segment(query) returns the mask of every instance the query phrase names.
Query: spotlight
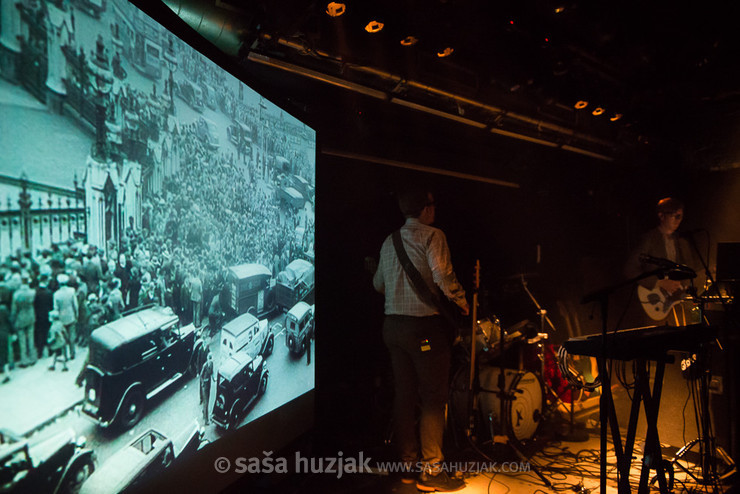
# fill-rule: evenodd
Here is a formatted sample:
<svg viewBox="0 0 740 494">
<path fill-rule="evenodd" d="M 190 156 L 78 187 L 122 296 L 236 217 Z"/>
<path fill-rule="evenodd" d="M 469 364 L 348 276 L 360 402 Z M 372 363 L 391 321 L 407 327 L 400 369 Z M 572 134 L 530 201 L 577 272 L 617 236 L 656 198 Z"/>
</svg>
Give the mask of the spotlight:
<svg viewBox="0 0 740 494">
<path fill-rule="evenodd" d="M 330 17 L 338 17 L 345 13 L 346 7 L 345 3 L 331 2 L 327 5 L 326 12 Z"/>
<path fill-rule="evenodd" d="M 438 58 L 442 58 L 450 56 L 454 51 L 455 50 L 451 47 L 447 47 L 442 50 L 442 51 L 437 53 Z"/>
<path fill-rule="evenodd" d="M 382 30 L 384 26 L 384 24 L 380 22 L 376 21 L 371 21 L 365 26 L 365 30 L 369 33 L 376 33 Z"/>
<path fill-rule="evenodd" d="M 603 114 L 605 110 L 601 107 L 598 107 L 593 110 L 592 115 L 597 116 L 601 115 Z"/>
<path fill-rule="evenodd" d="M 411 36 L 407 36 L 407 37 L 400 41 L 400 44 L 404 46 L 411 46 L 415 45 L 419 41 L 417 37 Z"/>
<path fill-rule="evenodd" d="M 584 100 L 581 100 L 576 103 L 575 103 L 574 107 L 577 109 L 583 109 L 587 107 L 588 106 L 588 102 Z"/>
<path fill-rule="evenodd" d="M 621 119 L 623 115 L 620 113 L 615 113 L 610 119 L 610 121 L 614 122 L 619 120 Z"/>
</svg>

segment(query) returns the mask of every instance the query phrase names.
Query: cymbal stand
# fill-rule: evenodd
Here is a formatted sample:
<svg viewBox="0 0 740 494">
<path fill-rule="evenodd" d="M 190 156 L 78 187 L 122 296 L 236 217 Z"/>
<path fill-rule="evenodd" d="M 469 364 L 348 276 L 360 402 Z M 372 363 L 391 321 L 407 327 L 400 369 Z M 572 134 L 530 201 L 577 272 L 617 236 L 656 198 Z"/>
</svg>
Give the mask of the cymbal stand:
<svg viewBox="0 0 740 494">
<path fill-rule="evenodd" d="M 510 402 L 516 399 L 514 390 L 506 391 L 505 363 L 503 357 L 505 346 L 505 328 L 500 324 L 499 331 L 500 359 L 498 382 L 498 389 L 495 393 L 499 398 L 498 432 L 494 428 L 494 424 L 493 417 L 489 413 L 488 420 L 491 437 L 493 444 L 506 444 L 522 462 L 528 462 L 531 466 L 534 473 L 543 481 L 546 486 L 552 488 L 552 483 L 541 472 L 538 467 L 526 457 L 518 447 L 511 428 L 506 426 L 507 419 L 510 419 L 506 415 L 506 402 Z M 520 368 L 519 372 L 523 372 Z"/>
<path fill-rule="evenodd" d="M 540 320 L 540 326 L 538 338 L 547 338 L 547 331 L 545 322 L 555 333 L 556 329 L 546 312 L 542 307 L 529 289 L 524 275 L 521 275 L 522 287 L 532 301 L 537 310 L 537 313 Z M 556 396 L 558 396 L 547 383 L 544 379 L 544 374 L 545 360 L 543 348 L 543 344 L 540 339 L 538 342 L 539 348 L 538 357 L 540 361 L 540 375 L 546 388 Z"/>
<path fill-rule="evenodd" d="M 530 290 L 529 290 L 527 282 L 524 275 L 522 273 L 521 278 L 523 287 L 525 291 L 532 301 L 536 308 L 540 319 L 540 332 L 544 333 L 546 330 L 545 325 L 545 321 L 553 331 L 557 331 L 555 327 L 547 314 L 547 311 L 542 308 Z"/>
</svg>

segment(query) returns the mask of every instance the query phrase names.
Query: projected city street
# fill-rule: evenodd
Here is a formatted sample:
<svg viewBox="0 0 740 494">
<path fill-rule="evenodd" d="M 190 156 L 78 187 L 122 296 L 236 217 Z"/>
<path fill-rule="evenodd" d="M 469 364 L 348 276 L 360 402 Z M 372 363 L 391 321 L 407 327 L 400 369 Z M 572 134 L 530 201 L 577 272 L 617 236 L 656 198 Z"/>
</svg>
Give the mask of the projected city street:
<svg viewBox="0 0 740 494">
<path fill-rule="evenodd" d="M 106 462 L 116 462 L 126 448 L 142 448 L 143 441 L 172 441 L 170 448 L 148 448 L 166 466 L 179 454 L 188 454 L 314 389 L 314 279 L 315 131 L 255 92 L 124 0 L 0 3 L 0 340 L 0 491 L 27 493 L 52 492 L 61 485 L 74 491 L 94 488 L 114 492 L 125 488 L 127 479 L 105 480 Z M 58 478 L 38 475 L 37 446 L 53 441 L 71 454 L 54 456 Z"/>
</svg>

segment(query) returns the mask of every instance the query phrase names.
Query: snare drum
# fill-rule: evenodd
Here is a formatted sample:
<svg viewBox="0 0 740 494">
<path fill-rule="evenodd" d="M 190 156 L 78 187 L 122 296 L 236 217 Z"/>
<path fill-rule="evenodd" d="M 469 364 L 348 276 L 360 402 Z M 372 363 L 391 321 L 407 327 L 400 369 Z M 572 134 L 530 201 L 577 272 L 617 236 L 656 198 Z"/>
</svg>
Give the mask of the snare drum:
<svg viewBox="0 0 740 494">
<path fill-rule="evenodd" d="M 531 372 L 522 372 L 512 369 L 504 369 L 504 385 L 506 394 L 504 398 L 503 417 L 505 432 L 518 441 L 528 440 L 533 438 L 541 422 L 544 397 L 542 382 L 538 376 Z M 487 423 L 493 419 L 494 427 L 494 435 L 497 427 L 501 426 L 501 400 L 499 396 L 499 377 L 501 369 L 490 366 L 480 368 L 480 392 L 478 400 L 483 422 Z"/>
</svg>

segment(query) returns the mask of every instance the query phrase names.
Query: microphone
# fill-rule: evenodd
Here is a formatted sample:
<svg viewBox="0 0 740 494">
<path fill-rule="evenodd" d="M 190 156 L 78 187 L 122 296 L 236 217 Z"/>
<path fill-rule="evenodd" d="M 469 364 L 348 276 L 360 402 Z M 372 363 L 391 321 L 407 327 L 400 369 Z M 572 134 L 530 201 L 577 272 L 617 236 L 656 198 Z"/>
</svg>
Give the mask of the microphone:
<svg viewBox="0 0 740 494">
<path fill-rule="evenodd" d="M 647 264 L 652 264 L 657 266 L 669 279 L 678 281 L 682 280 L 695 278 L 697 276 L 695 271 L 688 266 L 676 263 L 668 259 L 655 257 L 644 253 L 639 255 L 640 262 Z"/>
</svg>

